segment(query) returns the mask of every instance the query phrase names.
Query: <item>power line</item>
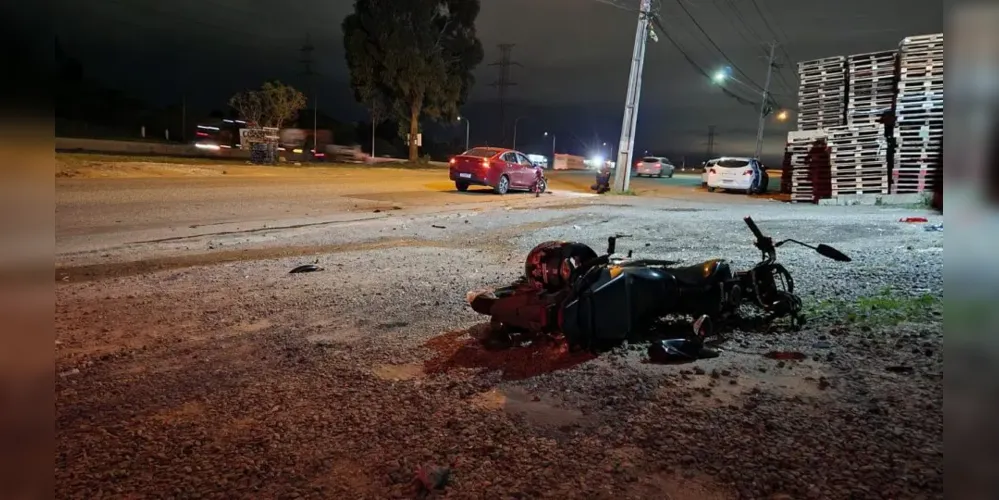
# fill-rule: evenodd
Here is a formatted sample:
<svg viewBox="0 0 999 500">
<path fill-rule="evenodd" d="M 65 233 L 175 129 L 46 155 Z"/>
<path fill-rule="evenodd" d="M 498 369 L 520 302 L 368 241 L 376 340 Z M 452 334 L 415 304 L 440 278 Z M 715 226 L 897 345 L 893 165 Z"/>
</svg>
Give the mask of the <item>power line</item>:
<svg viewBox="0 0 999 500">
<path fill-rule="evenodd" d="M 733 62 L 717 44 L 700 24 L 683 3 L 681 0 L 675 0 L 675 3 L 680 6 L 680 7 L 691 20 L 695 26 L 707 39 L 710 43 L 734 69 L 746 79 L 748 83 L 757 89 L 762 91 L 762 87 L 758 84 L 747 74 Z"/>
<path fill-rule="evenodd" d="M 669 33 L 667 29 L 664 27 L 658 14 L 651 16 L 652 20 L 656 27 L 662 32 L 664 37 L 673 45 L 694 69 L 707 79 L 710 80 L 711 78 L 708 72 L 697 63 L 678 43 Z M 730 90 L 724 87 L 719 87 L 722 92 L 742 104 L 756 107 L 757 103 L 736 94 Z"/>
<path fill-rule="evenodd" d="M 782 42 L 781 49 L 783 55 L 790 61 L 793 60 L 783 47 L 783 43 L 786 39 L 786 32 L 783 39 L 779 36 L 770 23 L 767 16 L 763 14 L 762 10 L 756 0 L 750 0 L 754 8 L 763 21 L 766 28 L 768 29 L 772 36 Z"/>
<path fill-rule="evenodd" d="M 614 0 L 593 0 L 597 2 L 608 5 L 624 10 L 635 12 L 639 12 L 639 9 L 638 9 L 624 5 Z"/>
<path fill-rule="evenodd" d="M 753 6 L 757 13 L 763 21 L 765 26 L 773 37 L 782 43 L 779 47 L 781 52 L 788 64 L 793 64 L 793 59 L 784 47 L 787 38 L 786 33 L 781 28 L 780 32 L 784 37 L 780 36 L 770 23 L 768 17 L 763 12 L 757 1 L 758 0 L 751 0 Z M 793 93 L 796 89 L 790 85 L 784 77 L 783 72 L 778 72 L 778 77 L 787 89 L 788 91 Z M 792 70 L 792 74 L 797 76 Z"/>
<path fill-rule="evenodd" d="M 764 57 L 767 57 L 767 51 L 762 48 L 766 43 L 765 40 L 767 38 L 762 36 L 751 23 L 744 22 L 745 15 L 738 7 L 733 0 L 715 0 L 715 5 L 722 14 L 729 20 L 736 32 L 740 34 L 747 43 L 760 48 Z M 777 76 L 782 86 L 787 93 L 793 95 L 797 93 L 797 89 L 795 85 L 791 85 L 785 77 L 784 73 L 778 71 Z M 771 33 L 776 40 L 781 41 L 777 34 Z M 786 54 L 785 48 L 781 45 L 780 50 Z M 719 4 L 720 1 L 724 1 L 726 8 Z M 787 64 L 793 64 L 789 57 Z M 744 35 L 749 32 L 749 36 Z"/>
<path fill-rule="evenodd" d="M 722 0 L 713 0 L 713 4 L 726 20 L 732 28 L 748 45 L 753 46 L 763 43 L 763 39 L 757 37 L 753 40 L 753 35 L 747 28 L 745 24 L 738 19 L 738 14 L 734 17 L 718 3 Z M 729 5 L 731 5 L 731 0 L 729 0 Z"/>
</svg>

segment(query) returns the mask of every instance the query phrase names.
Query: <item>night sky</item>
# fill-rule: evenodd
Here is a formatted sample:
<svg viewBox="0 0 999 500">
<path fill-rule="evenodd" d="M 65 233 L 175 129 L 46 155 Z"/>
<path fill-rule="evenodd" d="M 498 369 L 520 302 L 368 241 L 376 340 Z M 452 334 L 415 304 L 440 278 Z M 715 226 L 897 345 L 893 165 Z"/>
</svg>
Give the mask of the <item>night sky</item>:
<svg viewBox="0 0 999 500">
<path fill-rule="evenodd" d="M 366 120 L 366 111 L 353 101 L 344 60 L 340 22 L 352 10 L 352 0 L 297 0 L 281 2 L 262 0 L 97 0 L 76 6 L 77 15 L 55 15 L 55 32 L 69 53 L 81 61 L 88 75 L 158 105 L 176 104 L 186 95 L 188 106 L 205 112 L 223 107 L 230 94 L 276 78 L 306 90 L 299 50 L 309 33 L 312 38 L 317 71 L 321 73 L 320 109 L 342 121 Z M 558 152 L 593 153 L 591 145 L 618 141 L 637 14 L 594 0 L 482 0 L 477 29 L 487 57 L 476 73 L 478 82 L 463 112 L 470 118 L 472 142 L 500 140 L 495 88 L 487 86 L 497 78 L 498 43 L 514 43 L 513 59 L 523 65 L 510 70 L 517 85 L 509 90 L 508 117 L 525 116 L 518 127 L 518 148 L 547 154 L 552 146 L 541 139 L 545 129 L 555 132 Z M 941 0 L 756 0 L 769 28 L 750 0 L 661 0 L 663 19 L 672 36 L 699 65 L 712 71 L 728 64 L 677 3 L 681 1 L 727 56 L 761 86 L 766 74 L 765 42 L 774 39 L 783 42 L 778 54 L 783 67 L 772 88 L 779 103 L 796 106 L 796 61 L 891 49 L 905 36 L 944 31 Z M 657 43 L 649 42 L 645 64 L 636 149 L 671 155 L 677 163 L 681 155 L 704 156 L 709 125 L 716 125 L 716 154 L 751 154 L 755 143 L 757 111 L 728 97 L 698 73 L 662 35 Z M 781 154 L 787 131 L 795 127 L 793 118 L 786 123 L 768 122 L 764 158 Z M 427 130 L 464 136 L 463 125 L 449 128 L 434 127 Z M 732 82 L 732 89 L 749 98 L 750 90 Z M 640 0 L 615 0 L 636 8 Z"/>
</svg>

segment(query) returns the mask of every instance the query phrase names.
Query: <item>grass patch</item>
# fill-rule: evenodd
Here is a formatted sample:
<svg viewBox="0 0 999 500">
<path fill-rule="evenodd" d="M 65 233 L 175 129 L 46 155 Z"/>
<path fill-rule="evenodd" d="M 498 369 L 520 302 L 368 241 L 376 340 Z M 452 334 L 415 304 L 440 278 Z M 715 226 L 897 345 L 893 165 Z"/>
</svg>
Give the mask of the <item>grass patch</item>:
<svg viewBox="0 0 999 500">
<path fill-rule="evenodd" d="M 637 196 L 637 192 L 633 191 L 635 190 L 627 189 L 629 190 L 619 191 L 612 191 L 607 194 L 610 194 L 620 196 Z"/>
<path fill-rule="evenodd" d="M 906 322 L 918 322 L 942 318 L 943 304 L 941 299 L 930 294 L 916 296 L 900 293 L 890 287 L 886 287 L 877 293 L 869 296 L 863 296 L 851 301 L 837 298 L 821 300 L 805 304 L 804 313 L 811 319 L 870 326 L 891 326 Z"/>
</svg>

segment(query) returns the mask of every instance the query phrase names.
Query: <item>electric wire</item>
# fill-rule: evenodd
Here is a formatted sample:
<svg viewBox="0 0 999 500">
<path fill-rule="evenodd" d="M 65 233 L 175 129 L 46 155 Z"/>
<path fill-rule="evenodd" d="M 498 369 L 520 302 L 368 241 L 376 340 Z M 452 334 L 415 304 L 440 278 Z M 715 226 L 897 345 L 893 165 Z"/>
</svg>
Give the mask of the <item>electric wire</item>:
<svg viewBox="0 0 999 500">
<path fill-rule="evenodd" d="M 780 35 L 774 28 L 756 0 L 751 0 L 753 7 L 762 20 L 765 26 L 773 37 L 780 43 L 779 47 L 787 65 L 794 65 L 794 60 L 787 51 L 785 47 L 787 36 L 781 27 L 780 31 Z M 794 93 L 797 89 L 789 84 L 784 76 L 783 72 L 778 71 L 778 77 L 789 92 Z M 797 81 L 797 73 L 792 69 L 792 74 Z M 777 25 L 779 29 L 781 26 Z"/>
<path fill-rule="evenodd" d="M 658 14 L 650 15 L 653 24 L 663 33 L 663 35 L 680 53 L 685 59 L 695 70 L 706 78 L 710 80 L 711 78 L 707 71 L 696 62 L 679 44 L 669 33 L 669 32 L 663 25 L 661 19 Z M 739 95 L 727 88 L 723 87 L 719 87 L 721 91 L 741 104 L 756 107 L 758 103 Z"/>
<path fill-rule="evenodd" d="M 675 2 L 691 20 L 697 29 L 706 37 L 709 42 L 730 65 L 734 69 L 746 80 L 747 84 L 762 92 L 764 88 L 758 84 L 744 71 L 735 63 L 731 59 L 718 45 L 708 33 L 700 24 L 687 7 L 683 4 L 681 0 L 675 0 Z"/>
</svg>

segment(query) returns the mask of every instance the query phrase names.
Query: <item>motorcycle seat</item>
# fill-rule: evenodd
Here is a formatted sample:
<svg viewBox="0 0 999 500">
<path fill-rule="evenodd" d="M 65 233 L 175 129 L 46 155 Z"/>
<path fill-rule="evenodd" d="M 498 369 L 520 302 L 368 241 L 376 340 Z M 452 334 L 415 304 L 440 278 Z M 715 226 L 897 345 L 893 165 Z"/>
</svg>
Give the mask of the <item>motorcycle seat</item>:
<svg viewBox="0 0 999 500">
<path fill-rule="evenodd" d="M 731 277 L 731 273 L 729 265 L 724 260 L 718 259 L 712 259 L 699 264 L 678 268 L 669 268 L 662 270 L 667 274 L 671 275 L 680 285 L 695 286 L 706 286 Z"/>
</svg>

